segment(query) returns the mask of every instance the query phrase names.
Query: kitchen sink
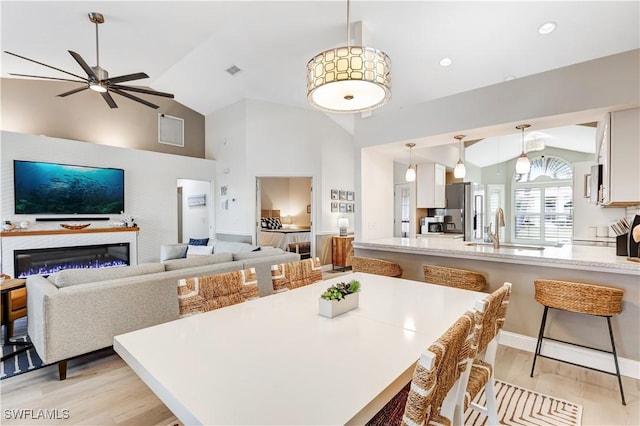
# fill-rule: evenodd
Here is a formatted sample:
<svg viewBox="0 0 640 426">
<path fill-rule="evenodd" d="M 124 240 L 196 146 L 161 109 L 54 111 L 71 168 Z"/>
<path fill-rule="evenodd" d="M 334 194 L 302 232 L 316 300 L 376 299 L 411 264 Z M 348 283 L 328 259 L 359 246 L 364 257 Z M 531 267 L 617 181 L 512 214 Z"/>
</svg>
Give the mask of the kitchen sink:
<svg viewBox="0 0 640 426">
<path fill-rule="evenodd" d="M 500 248 L 505 248 L 519 250 L 529 250 L 540 251 L 546 248 L 543 246 L 519 245 L 513 244 L 507 244 L 509 243 L 504 244 L 500 243 Z M 482 246 L 493 247 L 493 243 L 475 242 L 468 242 L 464 245 L 471 246 Z"/>
</svg>

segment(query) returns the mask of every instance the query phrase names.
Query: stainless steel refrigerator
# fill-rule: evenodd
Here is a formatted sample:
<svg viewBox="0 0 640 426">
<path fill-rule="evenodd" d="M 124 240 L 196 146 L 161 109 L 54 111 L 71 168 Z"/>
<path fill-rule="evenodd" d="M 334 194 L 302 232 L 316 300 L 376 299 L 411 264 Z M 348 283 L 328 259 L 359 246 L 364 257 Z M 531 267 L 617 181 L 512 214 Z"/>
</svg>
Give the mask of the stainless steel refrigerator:
<svg viewBox="0 0 640 426">
<path fill-rule="evenodd" d="M 477 183 L 466 182 L 446 185 L 445 190 L 447 207 L 443 209 L 445 217 L 444 232 L 449 233 L 459 233 L 464 234 L 464 241 L 482 241 L 485 233 L 484 206 L 485 193 L 483 185 Z"/>
</svg>

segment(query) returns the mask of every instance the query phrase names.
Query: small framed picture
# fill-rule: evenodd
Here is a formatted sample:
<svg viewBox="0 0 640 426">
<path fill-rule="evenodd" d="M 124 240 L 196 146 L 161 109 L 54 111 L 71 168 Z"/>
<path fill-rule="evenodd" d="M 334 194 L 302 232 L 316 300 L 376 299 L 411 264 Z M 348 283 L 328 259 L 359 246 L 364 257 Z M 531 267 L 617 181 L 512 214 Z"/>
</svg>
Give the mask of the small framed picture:
<svg viewBox="0 0 640 426">
<path fill-rule="evenodd" d="M 339 212 L 342 213 L 346 213 L 346 203 L 339 203 Z"/>
<path fill-rule="evenodd" d="M 331 200 L 338 200 L 339 198 L 339 191 L 335 189 L 332 189 L 331 192 Z"/>
<path fill-rule="evenodd" d="M 352 191 L 348 191 L 347 194 L 347 201 L 354 201 L 354 192 Z"/>
<path fill-rule="evenodd" d="M 339 192 L 339 200 L 344 201 L 346 201 L 347 197 L 346 192 L 347 191 L 341 190 Z"/>
<path fill-rule="evenodd" d="M 337 213 L 339 210 L 339 203 L 337 202 L 332 202 L 331 205 L 331 212 L 333 213 Z"/>
<path fill-rule="evenodd" d="M 354 204 L 352 203 L 347 203 L 346 206 L 346 212 L 349 213 L 354 213 Z"/>
</svg>

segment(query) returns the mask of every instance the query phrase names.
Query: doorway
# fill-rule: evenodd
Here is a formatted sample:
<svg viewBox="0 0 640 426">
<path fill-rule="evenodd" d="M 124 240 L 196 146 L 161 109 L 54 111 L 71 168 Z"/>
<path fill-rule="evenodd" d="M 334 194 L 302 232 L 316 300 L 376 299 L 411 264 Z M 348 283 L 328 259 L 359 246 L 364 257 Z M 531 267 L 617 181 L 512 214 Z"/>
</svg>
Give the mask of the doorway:
<svg viewBox="0 0 640 426">
<path fill-rule="evenodd" d="M 205 181 L 186 179 L 177 179 L 177 243 L 183 243 L 188 242 L 190 238 L 200 239 L 213 237 L 213 208 L 211 189 L 211 182 Z"/>
<path fill-rule="evenodd" d="M 404 183 L 402 184 L 395 184 L 394 199 L 394 237 L 401 237 L 405 238 L 410 237 L 410 216 L 411 218 L 410 209 L 411 205 L 410 198 L 410 183 Z"/>
</svg>

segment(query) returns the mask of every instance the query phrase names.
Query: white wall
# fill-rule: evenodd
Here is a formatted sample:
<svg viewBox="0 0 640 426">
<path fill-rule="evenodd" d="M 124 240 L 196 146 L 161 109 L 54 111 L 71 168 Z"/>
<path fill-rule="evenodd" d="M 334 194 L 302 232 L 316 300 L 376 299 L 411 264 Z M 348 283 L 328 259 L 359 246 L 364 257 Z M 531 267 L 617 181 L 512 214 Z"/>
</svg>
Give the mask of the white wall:
<svg viewBox="0 0 640 426">
<path fill-rule="evenodd" d="M 138 238 L 138 263 L 159 261 L 159 250 L 161 244 L 177 242 L 177 216 L 176 183 L 179 178 L 209 181 L 215 180 L 216 166 L 215 161 L 96 144 L 2 131 L 1 136 L 1 182 L 0 186 L 1 206 L 1 216 L 14 221 L 27 219 L 35 223 L 35 215 L 15 216 L 14 211 L 13 178 L 13 160 L 17 159 L 105 167 L 121 168 L 125 170 L 125 213 L 134 216 L 136 222 L 141 228 Z M 94 226 L 104 226 L 106 222 L 97 222 Z M 109 220 L 118 220 L 120 215 L 114 215 Z"/>
<path fill-rule="evenodd" d="M 206 117 L 206 154 L 208 158 L 216 158 L 218 165 L 218 186 L 228 184 L 230 192 L 236 201 L 230 203 L 229 211 L 223 211 L 216 215 L 218 233 L 224 233 L 253 236 L 256 213 L 255 186 L 256 177 L 276 177 L 280 176 L 301 177 L 313 177 L 312 218 L 316 234 L 338 233 L 337 214 L 330 213 L 330 192 L 332 188 L 350 190 L 354 189 L 354 154 L 352 137 L 324 114 L 313 110 L 291 107 L 253 100 L 245 100 Z M 230 168 L 229 174 L 224 173 L 225 168 Z"/>
<path fill-rule="evenodd" d="M 212 220 L 212 205 L 213 201 L 210 181 L 198 181 L 187 179 L 178 179 L 177 186 L 182 188 L 182 228 L 183 242 L 188 242 L 190 238 L 206 238 L 212 235 L 213 229 L 210 225 Z M 205 205 L 189 205 L 189 196 L 205 194 Z"/>
<path fill-rule="evenodd" d="M 356 230 L 356 240 L 368 240 L 393 236 L 394 204 L 394 164 L 393 160 L 374 148 L 361 149 L 361 159 L 360 180 L 363 186 L 369 189 L 362 191 L 360 207 L 361 228 Z"/>
</svg>

